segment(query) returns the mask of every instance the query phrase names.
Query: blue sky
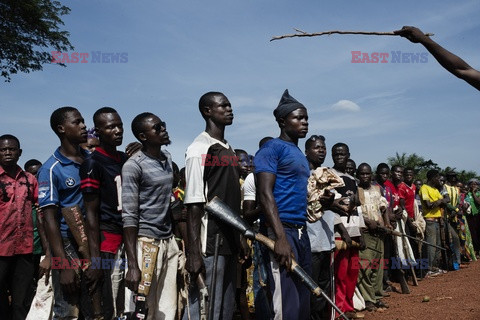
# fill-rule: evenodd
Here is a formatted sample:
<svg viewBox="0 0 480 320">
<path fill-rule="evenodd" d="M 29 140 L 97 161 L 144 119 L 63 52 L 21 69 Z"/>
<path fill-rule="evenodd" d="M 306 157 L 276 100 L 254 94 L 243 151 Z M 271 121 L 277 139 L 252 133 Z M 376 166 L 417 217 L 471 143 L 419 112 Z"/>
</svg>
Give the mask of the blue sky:
<svg viewBox="0 0 480 320">
<path fill-rule="evenodd" d="M 160 116 L 167 124 L 172 143 L 167 149 L 172 153 L 174 161 L 183 166 L 185 149 L 204 128 L 204 122 L 198 111 L 198 98 L 207 91 L 223 91 L 231 102 L 236 116 L 233 125 L 227 128 L 226 137 L 232 146 L 255 154 L 259 138 L 278 135 L 279 131 L 272 113 L 285 89 L 308 108 L 310 119 L 309 134 L 323 134 L 327 140 L 327 149 L 337 142 L 345 142 L 350 146 L 351 156 L 357 163 L 366 162 L 375 165 L 398 152 L 415 153 L 437 162 L 441 167 L 449 166 L 478 172 L 480 112 L 479 104 L 480 92 L 444 70 L 429 53 L 427 63 L 390 63 L 379 64 L 353 63 L 351 51 L 425 53 L 424 47 L 399 37 L 344 35 L 288 39 L 269 42 L 270 36 L 292 33 L 294 27 L 309 32 L 336 30 L 393 31 L 409 24 L 435 34 L 434 40 L 461 57 L 476 69 L 480 69 L 480 1 L 404 1 L 400 2 L 304 1 L 153 1 L 86 0 L 82 1 L 61 1 L 72 9 L 70 15 L 64 17 L 65 29 L 71 33 L 70 40 L 77 52 L 128 53 L 128 63 L 69 63 L 66 68 L 47 64 L 42 72 L 14 75 L 11 83 L 0 83 L 0 132 L 13 134 L 20 138 L 23 150 L 21 164 L 32 157 L 44 162 L 58 145 L 58 140 L 49 126 L 49 116 L 54 109 L 66 105 L 76 106 L 85 118 L 89 127 L 93 125 L 92 114 L 101 106 L 112 106 L 118 110 L 125 124 L 124 146 L 134 139 L 130 129 L 131 119 L 140 112 L 150 111 Z M 326 165 L 332 164 L 329 150 Z M 304 139 L 298 144 L 303 151 Z"/>
</svg>

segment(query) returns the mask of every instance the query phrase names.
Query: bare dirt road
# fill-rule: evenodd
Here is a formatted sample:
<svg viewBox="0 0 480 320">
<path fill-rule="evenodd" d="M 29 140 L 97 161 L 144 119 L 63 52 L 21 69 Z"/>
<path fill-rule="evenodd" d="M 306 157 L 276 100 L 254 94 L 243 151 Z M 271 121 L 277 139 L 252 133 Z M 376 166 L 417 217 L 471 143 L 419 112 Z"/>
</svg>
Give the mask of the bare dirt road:
<svg viewBox="0 0 480 320">
<path fill-rule="evenodd" d="M 409 282 L 411 293 L 407 295 L 393 292 L 390 297 L 387 297 L 383 300 L 391 307 L 385 311 L 369 312 L 363 311 L 366 320 L 394 319 L 405 320 L 412 319 L 416 320 L 427 319 L 472 319 L 476 320 L 480 319 L 480 261 L 469 263 L 467 268 L 430 278 L 425 279 L 419 282 L 419 286 L 415 287 Z M 425 296 L 430 298 L 430 302 L 422 302 Z"/>
</svg>

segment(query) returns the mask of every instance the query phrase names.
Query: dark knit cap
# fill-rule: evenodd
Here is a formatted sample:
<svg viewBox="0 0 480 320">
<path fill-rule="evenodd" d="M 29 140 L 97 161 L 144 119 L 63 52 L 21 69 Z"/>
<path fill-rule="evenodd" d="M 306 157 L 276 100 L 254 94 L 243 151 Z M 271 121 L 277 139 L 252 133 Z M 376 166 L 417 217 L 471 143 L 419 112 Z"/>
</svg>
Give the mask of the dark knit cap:
<svg viewBox="0 0 480 320">
<path fill-rule="evenodd" d="M 277 107 L 274 111 L 273 113 L 277 121 L 280 118 L 284 118 L 291 112 L 299 108 L 304 108 L 306 109 L 304 105 L 299 102 L 289 94 L 288 89 L 286 89 L 282 96 L 278 106 Z"/>
</svg>

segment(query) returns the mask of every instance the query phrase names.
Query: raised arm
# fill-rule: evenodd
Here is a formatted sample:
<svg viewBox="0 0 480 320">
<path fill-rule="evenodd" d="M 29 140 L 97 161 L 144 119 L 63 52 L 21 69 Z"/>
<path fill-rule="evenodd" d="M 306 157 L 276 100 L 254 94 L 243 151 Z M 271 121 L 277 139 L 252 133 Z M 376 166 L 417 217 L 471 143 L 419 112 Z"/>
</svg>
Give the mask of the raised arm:
<svg viewBox="0 0 480 320">
<path fill-rule="evenodd" d="M 393 32 L 415 43 L 421 43 L 434 57 L 445 69 L 459 78 L 464 80 L 477 89 L 480 90 L 480 72 L 473 68 L 462 59 L 444 48 L 427 36 L 418 28 L 410 26 L 404 26 L 403 28 Z"/>
</svg>

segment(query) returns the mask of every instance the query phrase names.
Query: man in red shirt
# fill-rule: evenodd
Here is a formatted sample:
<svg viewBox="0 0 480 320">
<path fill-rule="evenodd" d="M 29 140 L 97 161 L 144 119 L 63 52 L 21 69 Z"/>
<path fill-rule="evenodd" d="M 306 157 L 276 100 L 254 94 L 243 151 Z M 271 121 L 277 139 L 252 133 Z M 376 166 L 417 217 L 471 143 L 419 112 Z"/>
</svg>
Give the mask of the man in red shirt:
<svg viewBox="0 0 480 320">
<path fill-rule="evenodd" d="M 406 230 L 404 230 L 408 235 L 417 236 L 417 228 L 414 224 L 415 218 L 415 211 L 414 206 L 416 205 L 415 201 L 416 190 L 416 186 L 414 183 L 415 173 L 413 168 L 405 168 L 403 173 L 404 181 L 399 184 L 398 188 L 400 196 L 400 202 L 402 207 L 404 207 L 407 212 L 408 216 L 405 224 Z M 416 258 L 421 258 L 420 255 L 418 243 L 414 239 L 409 239 L 410 245 Z"/>
<path fill-rule="evenodd" d="M 403 177 L 405 180 L 398 185 L 398 189 L 400 197 L 400 202 L 402 207 L 404 207 L 407 212 L 409 220 L 414 219 L 415 214 L 414 209 L 415 198 L 416 188 L 415 184 L 413 183 L 414 177 L 414 170 L 411 168 L 406 168 L 405 167 Z"/>
<path fill-rule="evenodd" d="M 33 232 L 32 205 L 37 202 L 38 194 L 38 185 L 35 177 L 29 173 L 22 170 L 17 164 L 22 152 L 19 141 L 14 135 L 1 135 L 0 140 L 0 291 L 0 301 L 5 301 L 6 288 L 9 287 L 11 296 L 11 303 L 8 307 L 0 303 L 0 314 L 7 319 L 26 319 L 29 308 L 25 301 L 30 289 L 34 271 L 33 256 Z"/>
</svg>

